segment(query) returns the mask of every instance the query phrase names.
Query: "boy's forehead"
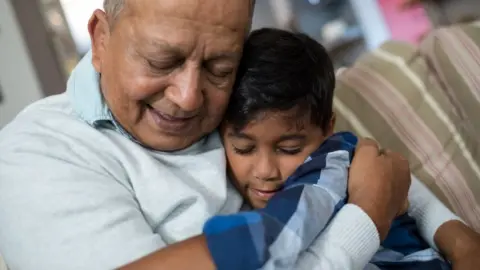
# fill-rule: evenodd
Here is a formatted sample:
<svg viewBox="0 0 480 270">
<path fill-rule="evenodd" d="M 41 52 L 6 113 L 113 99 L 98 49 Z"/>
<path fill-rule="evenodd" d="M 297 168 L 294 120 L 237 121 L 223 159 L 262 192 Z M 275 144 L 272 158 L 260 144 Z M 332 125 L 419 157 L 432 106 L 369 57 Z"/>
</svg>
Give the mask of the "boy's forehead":
<svg viewBox="0 0 480 270">
<path fill-rule="evenodd" d="M 287 131 L 293 132 L 297 132 L 302 131 L 308 128 L 312 124 L 310 120 L 310 114 L 299 110 L 300 109 L 293 109 L 286 111 L 269 111 L 258 113 L 254 119 L 247 124 L 246 129 L 255 127 L 256 126 L 262 126 L 266 128 L 275 129 L 281 129 Z"/>
</svg>

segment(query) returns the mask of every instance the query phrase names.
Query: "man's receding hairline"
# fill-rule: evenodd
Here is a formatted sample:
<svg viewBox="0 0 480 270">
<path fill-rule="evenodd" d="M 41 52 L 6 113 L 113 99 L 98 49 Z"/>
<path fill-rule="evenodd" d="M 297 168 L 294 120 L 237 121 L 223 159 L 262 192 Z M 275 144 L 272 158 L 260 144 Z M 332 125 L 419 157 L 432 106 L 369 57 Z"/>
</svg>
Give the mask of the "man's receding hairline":
<svg viewBox="0 0 480 270">
<path fill-rule="evenodd" d="M 124 9 L 126 0 L 104 0 L 103 6 L 104 10 L 108 17 L 111 23 L 113 23 L 118 17 L 122 11 Z M 253 17 L 253 13 L 256 0 L 250 0 L 251 2 L 250 15 L 251 19 Z"/>
</svg>

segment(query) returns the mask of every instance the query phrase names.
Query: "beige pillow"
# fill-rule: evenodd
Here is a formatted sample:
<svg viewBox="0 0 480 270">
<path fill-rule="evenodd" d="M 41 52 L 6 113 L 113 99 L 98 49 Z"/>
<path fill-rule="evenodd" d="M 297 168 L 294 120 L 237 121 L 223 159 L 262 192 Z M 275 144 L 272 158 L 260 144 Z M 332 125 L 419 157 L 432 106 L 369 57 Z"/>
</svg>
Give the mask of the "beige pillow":
<svg viewBox="0 0 480 270">
<path fill-rule="evenodd" d="M 339 76 L 335 95 L 334 104 L 337 115 L 337 130 L 351 130 L 362 136 L 373 137 L 383 145 L 406 156 L 411 163 L 412 172 L 430 188 L 441 200 L 475 229 L 480 232 L 480 174 L 479 170 L 480 154 L 477 150 L 479 133 L 468 124 L 471 118 L 460 114 L 457 107 L 463 102 L 453 104 L 452 99 L 444 89 L 443 82 L 437 75 L 423 49 L 429 50 L 424 44 L 421 51 L 409 44 L 391 41 L 384 44 L 380 48 L 362 56 L 354 66 L 343 71 Z M 452 89 L 466 86 L 452 83 Z M 440 66 L 445 65 L 438 60 Z M 438 55 L 433 51 L 431 55 Z"/>
</svg>

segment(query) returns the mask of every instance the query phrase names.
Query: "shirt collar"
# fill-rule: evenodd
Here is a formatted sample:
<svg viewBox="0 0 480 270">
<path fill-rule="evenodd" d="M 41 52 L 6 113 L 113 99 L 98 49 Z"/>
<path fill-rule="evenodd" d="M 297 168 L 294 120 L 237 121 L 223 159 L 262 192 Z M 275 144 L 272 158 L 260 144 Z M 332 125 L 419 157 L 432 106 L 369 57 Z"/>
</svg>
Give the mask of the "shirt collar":
<svg viewBox="0 0 480 270">
<path fill-rule="evenodd" d="M 114 118 L 103 97 L 100 87 L 100 75 L 94 68 L 92 62 L 92 54 L 91 49 L 81 60 L 73 70 L 67 83 L 67 94 L 75 112 L 78 114 L 80 118 L 95 128 L 109 128 L 114 130 L 133 141 L 139 144 L 141 144 L 122 127 Z M 191 152 L 198 149 L 203 140 L 200 140 L 199 142 L 183 150 L 174 152 L 177 154 L 181 154 L 185 152 Z"/>
<path fill-rule="evenodd" d="M 108 128 L 113 129 L 128 138 L 136 142 L 137 142 L 114 118 L 103 97 L 100 87 L 100 75 L 94 68 L 92 62 L 92 54 L 91 49 L 81 60 L 74 69 L 67 83 L 67 93 L 75 111 L 81 119 L 85 121 L 90 125 L 96 128 Z"/>
<path fill-rule="evenodd" d="M 95 70 L 92 64 L 92 53 L 91 49 L 80 61 L 72 72 L 67 84 L 67 91 L 66 91 L 75 112 L 85 121 L 92 126 L 96 126 L 104 122 L 114 124 L 114 120 L 103 98 L 100 88 L 100 75 Z"/>
</svg>

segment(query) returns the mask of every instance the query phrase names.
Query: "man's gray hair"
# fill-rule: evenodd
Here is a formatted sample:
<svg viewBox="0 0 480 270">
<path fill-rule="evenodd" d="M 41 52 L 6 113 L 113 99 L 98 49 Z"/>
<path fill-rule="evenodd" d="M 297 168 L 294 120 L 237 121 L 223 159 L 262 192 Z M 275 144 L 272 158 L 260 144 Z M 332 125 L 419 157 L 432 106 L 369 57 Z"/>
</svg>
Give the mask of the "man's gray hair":
<svg viewBox="0 0 480 270">
<path fill-rule="evenodd" d="M 103 6 L 106 14 L 109 19 L 110 23 L 112 23 L 117 19 L 125 5 L 125 0 L 104 0 Z"/>
<path fill-rule="evenodd" d="M 116 22 L 115 21 L 118 17 L 123 9 L 125 5 L 125 0 L 104 0 L 103 6 L 104 10 L 108 17 L 110 22 L 111 23 Z M 250 17 L 253 17 L 253 13 L 255 5 L 256 0 L 250 0 L 251 2 Z"/>
</svg>

